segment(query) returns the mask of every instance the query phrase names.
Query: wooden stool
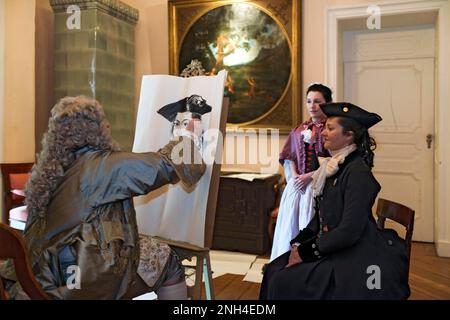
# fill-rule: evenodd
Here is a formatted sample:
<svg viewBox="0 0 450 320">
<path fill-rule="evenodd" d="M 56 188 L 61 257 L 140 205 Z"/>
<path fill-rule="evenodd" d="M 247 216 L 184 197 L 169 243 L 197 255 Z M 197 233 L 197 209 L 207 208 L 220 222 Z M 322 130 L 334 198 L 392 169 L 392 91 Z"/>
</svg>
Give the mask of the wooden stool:
<svg viewBox="0 0 450 320">
<path fill-rule="evenodd" d="M 213 300 L 215 299 L 213 287 L 211 266 L 209 253 L 210 249 L 197 246 L 185 242 L 175 241 L 157 237 L 154 238 L 169 245 L 179 256 L 181 260 L 187 259 L 190 260 L 195 256 L 196 257 L 195 276 L 195 281 L 194 286 L 188 286 L 188 296 L 193 300 L 201 300 L 201 289 L 203 277 L 203 272 L 205 275 L 205 286 L 206 300 Z"/>
</svg>

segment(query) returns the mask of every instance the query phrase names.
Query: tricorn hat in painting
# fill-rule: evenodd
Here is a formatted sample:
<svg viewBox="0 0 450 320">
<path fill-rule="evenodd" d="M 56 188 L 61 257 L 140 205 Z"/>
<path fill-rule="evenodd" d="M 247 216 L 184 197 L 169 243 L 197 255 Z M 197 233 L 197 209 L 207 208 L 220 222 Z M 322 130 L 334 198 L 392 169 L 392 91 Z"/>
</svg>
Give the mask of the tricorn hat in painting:
<svg viewBox="0 0 450 320">
<path fill-rule="evenodd" d="M 198 95 L 193 94 L 189 97 L 184 98 L 178 101 L 164 106 L 157 111 L 160 114 L 165 118 L 171 122 L 175 120 L 177 113 L 180 113 L 188 111 L 196 114 L 201 115 L 211 112 L 212 108 L 211 106 L 207 104 L 205 99 Z"/>
</svg>

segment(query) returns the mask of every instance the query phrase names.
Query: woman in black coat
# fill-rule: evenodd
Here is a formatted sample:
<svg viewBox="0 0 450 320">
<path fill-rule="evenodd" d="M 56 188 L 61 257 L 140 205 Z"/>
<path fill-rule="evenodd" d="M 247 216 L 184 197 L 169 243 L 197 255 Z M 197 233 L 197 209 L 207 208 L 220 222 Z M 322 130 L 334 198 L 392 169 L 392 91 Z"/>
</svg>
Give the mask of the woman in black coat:
<svg viewBox="0 0 450 320">
<path fill-rule="evenodd" d="M 378 229 L 371 210 L 378 193 L 381 187 L 372 174 L 375 141 L 369 135 L 367 129 L 381 121 L 381 117 L 348 103 L 328 103 L 320 106 L 328 118 L 323 134 L 326 149 L 330 151 L 332 158 L 320 158 L 321 165 L 313 177 L 313 188 L 316 201 L 315 218 L 291 242 L 292 248 L 268 265 L 265 272 L 259 299 L 405 299 L 409 297 L 410 291 L 408 283 L 407 261 L 405 243 L 393 230 L 382 231 Z"/>
</svg>

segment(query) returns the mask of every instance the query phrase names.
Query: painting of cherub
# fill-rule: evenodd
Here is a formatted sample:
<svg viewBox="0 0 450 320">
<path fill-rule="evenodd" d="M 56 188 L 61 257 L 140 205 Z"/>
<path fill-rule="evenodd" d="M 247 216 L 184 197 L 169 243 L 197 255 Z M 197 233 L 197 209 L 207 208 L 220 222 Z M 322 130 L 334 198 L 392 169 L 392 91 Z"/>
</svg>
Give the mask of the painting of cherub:
<svg viewBox="0 0 450 320">
<path fill-rule="evenodd" d="M 282 25 L 275 20 L 259 7 L 250 3 L 232 3 L 214 8 L 199 17 L 186 33 L 181 45 L 179 55 L 179 70 L 183 70 L 194 58 L 200 61 L 207 74 L 214 75 L 219 71 L 224 69 L 228 71 L 228 75 L 225 87 L 225 95 L 230 98 L 228 122 L 232 124 L 248 123 L 266 114 L 283 98 L 289 85 L 291 74 L 291 51 L 288 39 Z"/>
</svg>

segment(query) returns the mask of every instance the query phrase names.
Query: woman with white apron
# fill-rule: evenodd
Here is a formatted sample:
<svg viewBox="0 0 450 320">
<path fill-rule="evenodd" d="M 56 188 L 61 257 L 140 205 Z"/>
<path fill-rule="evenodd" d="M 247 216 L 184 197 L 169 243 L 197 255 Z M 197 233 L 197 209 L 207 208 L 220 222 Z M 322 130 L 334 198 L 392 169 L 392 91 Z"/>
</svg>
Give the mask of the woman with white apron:
<svg viewBox="0 0 450 320">
<path fill-rule="evenodd" d="M 290 242 L 298 233 L 302 229 L 309 223 L 314 213 L 314 204 L 311 187 L 312 175 L 319 166 L 318 160 L 318 156 L 324 157 L 329 156 L 328 151 L 324 150 L 322 137 L 320 133 L 326 121 L 326 117 L 320 108 L 320 104 L 332 101 L 332 91 L 325 85 L 314 83 L 308 87 L 306 103 L 307 108 L 310 118 L 293 129 L 289 135 L 281 153 L 279 161 L 283 165 L 287 184 L 284 190 L 281 198 L 272 247 L 270 261 L 271 261 L 291 249 Z"/>
</svg>

